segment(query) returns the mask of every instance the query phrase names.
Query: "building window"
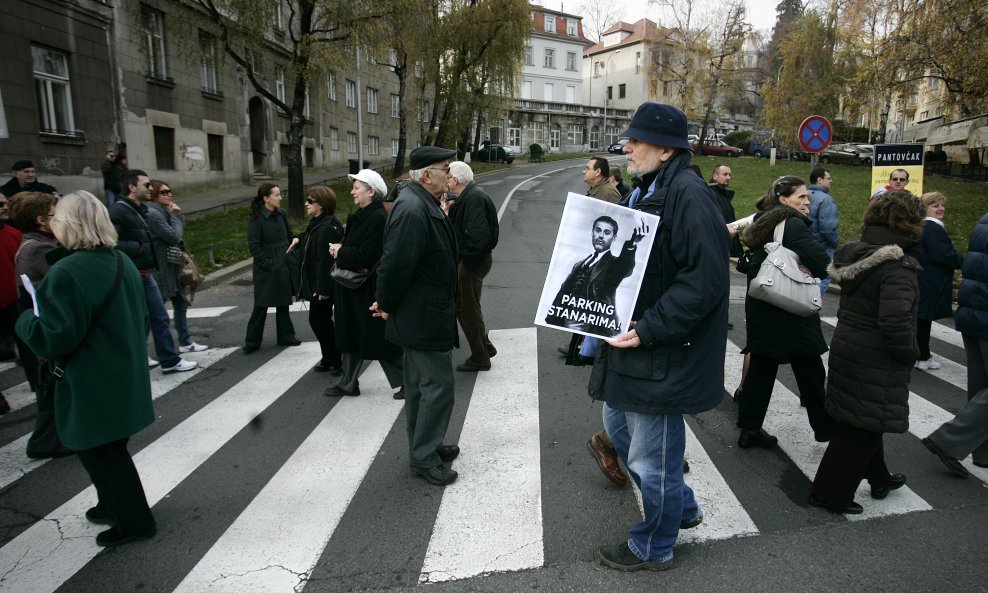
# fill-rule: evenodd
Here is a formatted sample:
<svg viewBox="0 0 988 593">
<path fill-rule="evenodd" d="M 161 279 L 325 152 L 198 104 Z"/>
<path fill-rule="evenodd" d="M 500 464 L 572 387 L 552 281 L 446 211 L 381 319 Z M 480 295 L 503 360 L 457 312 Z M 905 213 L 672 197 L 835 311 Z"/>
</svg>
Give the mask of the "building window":
<svg viewBox="0 0 988 593">
<path fill-rule="evenodd" d="M 533 142 L 535 143 L 546 144 L 546 122 L 533 122 L 532 125 Z"/>
<path fill-rule="evenodd" d="M 399 139 L 391 139 L 391 157 L 396 158 L 399 152 Z"/>
<path fill-rule="evenodd" d="M 141 5 L 144 42 L 144 48 L 146 63 L 146 73 L 148 77 L 164 80 L 168 79 L 166 59 L 164 28 L 164 16 L 162 12 L 145 5 Z"/>
<path fill-rule="evenodd" d="M 284 16 L 282 1 L 278 0 L 274 3 L 273 20 L 273 27 L 276 32 L 284 32 Z"/>
<path fill-rule="evenodd" d="M 159 170 L 175 170 L 174 139 L 174 129 L 160 126 L 153 126 L 153 133 L 156 161 L 156 168 Z"/>
<path fill-rule="evenodd" d="M 33 69 L 39 110 L 41 132 L 70 135 L 75 135 L 74 117 L 72 106 L 70 80 L 66 55 L 51 49 L 32 46 Z"/>
<path fill-rule="evenodd" d="M 352 108 L 356 108 L 356 82 L 349 80 L 345 80 L 346 98 L 346 106 Z"/>
<path fill-rule="evenodd" d="M 598 61 L 599 62 L 594 62 L 593 69 L 593 78 L 599 78 L 602 67 L 602 63 Z"/>
<path fill-rule="evenodd" d="M 248 64 L 248 66 L 252 74 L 258 74 L 261 62 L 260 55 L 257 51 L 246 47 L 245 52 L 245 58 Z"/>
<path fill-rule="evenodd" d="M 305 167 L 311 168 L 314 167 L 314 148 L 310 147 L 306 147 L 304 150 L 305 162 Z"/>
<path fill-rule="evenodd" d="M 936 117 L 940 117 L 944 116 L 945 112 L 945 108 L 941 106 L 936 109 Z"/>
<path fill-rule="evenodd" d="M 212 134 L 207 134 L 207 142 L 209 166 L 211 171 L 224 171 L 224 139 L 222 135 Z"/>
<path fill-rule="evenodd" d="M 347 151 L 350 153 L 357 153 L 357 135 L 352 132 L 347 132 Z"/>
<path fill-rule="evenodd" d="M 567 143 L 574 146 L 582 144 L 583 136 L 583 130 L 581 125 L 577 124 L 569 124 L 567 132 Z"/>
<path fill-rule="evenodd" d="M 521 94 L 521 98 L 525 100 L 532 100 L 532 81 L 524 81 L 522 87 Z"/>
<path fill-rule="evenodd" d="M 425 100 L 422 104 L 421 119 L 422 122 L 429 122 L 431 113 L 429 101 Z"/>
<path fill-rule="evenodd" d="M 565 91 L 566 95 L 565 98 L 565 102 L 570 103 L 576 103 L 576 89 L 575 85 L 567 85 Z"/>
<path fill-rule="evenodd" d="M 620 84 L 619 87 L 619 98 L 623 100 L 626 96 L 626 84 Z"/>
<path fill-rule="evenodd" d="M 378 113 L 378 90 L 373 88 L 366 88 L 367 98 L 367 113 Z"/>
<path fill-rule="evenodd" d="M 555 16 L 551 15 L 544 15 L 544 26 L 545 32 L 552 33 L 556 33 L 556 23 Z"/>
<path fill-rule="evenodd" d="M 917 121 L 921 121 L 929 118 L 929 111 L 922 111 L 919 118 Z"/>
<path fill-rule="evenodd" d="M 309 91 L 307 87 L 306 88 L 304 94 L 303 116 L 307 119 L 311 119 L 310 102 Z"/>
<path fill-rule="evenodd" d="M 400 118 L 400 99 L 399 95 L 391 94 L 391 118 Z"/>
<path fill-rule="evenodd" d="M 606 90 L 606 96 L 607 100 L 609 100 L 613 99 L 613 88 L 612 86 L 608 86 Z"/>
<path fill-rule="evenodd" d="M 214 37 L 207 33 L 200 31 L 199 38 L 201 57 L 201 80 L 202 90 L 214 94 L 218 93 L 217 61 L 216 42 Z"/>
<path fill-rule="evenodd" d="M 572 36 L 577 36 L 577 21 L 574 19 L 567 19 L 567 35 Z"/>
<path fill-rule="evenodd" d="M 280 167 L 288 167 L 288 157 L 290 150 L 289 144 L 279 144 L 279 151 Z"/>
<path fill-rule="evenodd" d="M 566 57 L 566 70 L 571 71 L 576 71 L 576 52 L 567 52 Z"/>
<path fill-rule="evenodd" d="M 332 71 L 327 74 L 327 96 L 330 101 L 337 101 L 336 87 L 335 84 L 335 75 Z"/>
<path fill-rule="evenodd" d="M 339 133 L 337 128 L 330 128 L 329 132 L 329 136 L 330 150 L 335 151 L 339 151 Z"/>
<path fill-rule="evenodd" d="M 528 66 L 534 66 L 533 47 L 529 45 L 524 45 L 524 64 Z"/>
<path fill-rule="evenodd" d="M 598 127 L 593 127 L 590 132 L 590 148 L 593 150 L 597 150 L 599 147 L 599 139 L 600 133 Z"/>
<path fill-rule="evenodd" d="M 375 136 L 368 136 L 368 154 L 373 155 L 378 155 L 380 152 L 380 142 L 379 137 Z"/>
<path fill-rule="evenodd" d="M 554 83 L 544 83 L 543 100 L 546 101 L 554 101 Z"/>
<path fill-rule="evenodd" d="M 282 102 L 286 102 L 285 79 L 285 73 L 284 68 L 279 66 L 275 70 L 275 94 L 278 100 Z"/>
<path fill-rule="evenodd" d="M 938 90 L 940 86 L 940 79 L 938 78 L 932 77 L 929 79 L 928 90 L 933 91 Z"/>
<path fill-rule="evenodd" d="M 635 73 L 637 74 L 641 72 L 641 52 L 636 52 L 635 57 Z"/>
<path fill-rule="evenodd" d="M 508 146 L 521 146 L 521 128 L 508 128 Z"/>
<path fill-rule="evenodd" d="M 559 149 L 560 143 L 560 130 L 557 128 L 553 128 L 555 129 L 550 130 L 550 149 Z"/>
<path fill-rule="evenodd" d="M 546 48 L 544 51 L 544 68 L 555 68 L 554 49 L 550 48 Z"/>
</svg>

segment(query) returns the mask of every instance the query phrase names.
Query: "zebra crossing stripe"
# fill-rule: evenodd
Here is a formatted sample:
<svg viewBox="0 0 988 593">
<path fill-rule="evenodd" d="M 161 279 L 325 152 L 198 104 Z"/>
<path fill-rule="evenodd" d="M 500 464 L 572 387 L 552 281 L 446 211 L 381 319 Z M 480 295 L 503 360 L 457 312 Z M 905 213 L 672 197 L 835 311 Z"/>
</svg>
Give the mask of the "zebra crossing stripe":
<svg viewBox="0 0 988 593">
<path fill-rule="evenodd" d="M 172 593 L 294 593 L 305 583 L 370 467 L 402 408 L 402 402 L 392 399 L 390 387 L 379 364 L 375 362 L 361 376 L 361 397 L 341 399 Z"/>
<path fill-rule="evenodd" d="M 933 323 L 931 329 L 931 338 L 946 342 L 952 345 L 964 349 L 962 334 L 955 329 L 939 323 Z"/>
<path fill-rule="evenodd" d="M 198 308 L 194 307 L 187 310 L 187 318 L 191 319 L 204 318 L 210 318 L 217 317 L 227 312 L 236 308 L 235 306 L 223 306 L 219 307 L 204 307 Z M 168 315 L 171 320 L 174 316 L 172 308 L 168 308 Z"/>
<path fill-rule="evenodd" d="M 808 479 L 813 480 L 826 447 L 826 443 L 815 443 L 813 432 L 807 421 L 805 410 L 799 406 L 799 397 L 776 380 L 763 428 L 778 438 L 779 446 Z M 870 489 L 866 481 L 862 481 L 855 494 L 856 499 L 863 502 L 864 512 L 859 515 L 846 515 L 851 520 L 861 520 L 890 515 L 902 514 L 919 511 L 932 510 L 931 506 L 907 487 L 903 487 L 893 492 L 884 500 L 871 500 Z M 734 364 L 739 364 L 743 357 L 736 346 L 728 340 L 727 357 L 735 359 Z"/>
<path fill-rule="evenodd" d="M 148 503 L 153 506 L 211 456 L 258 414 L 284 394 L 321 356 L 317 342 L 307 342 L 298 347 L 287 348 L 236 385 L 138 453 L 134 458 L 143 483 Z M 103 528 L 89 523 L 84 516 L 85 511 L 96 503 L 95 489 L 90 486 L 23 532 L 0 549 L 0 570 L 5 593 L 52 593 L 102 550 L 95 544 L 95 536 Z"/>
<path fill-rule="evenodd" d="M 298 301 L 291 304 L 288 308 L 290 313 L 305 312 L 309 311 L 309 305 L 308 301 Z M 272 314 L 276 313 L 276 307 L 269 307 L 267 310 L 267 314 Z"/>
<path fill-rule="evenodd" d="M 30 433 L 0 447 L 0 489 L 5 487 L 48 462 L 48 459 L 31 459 L 26 456 L 26 446 L 30 438 Z M 191 371 L 164 375 L 158 370 L 151 370 L 151 380 L 152 399 L 156 399 L 193 377 L 203 370 L 224 357 L 237 348 L 217 348 L 198 353 L 185 355 L 185 357 L 199 362 L 199 367 Z M 18 388 L 22 385 L 28 392 L 33 403 L 34 395 L 30 390 L 27 383 L 22 383 Z"/>
<path fill-rule="evenodd" d="M 8 390 L 4 391 L 4 396 L 11 408 L 11 412 L 18 410 L 34 403 L 35 401 L 35 394 L 31 389 L 29 383 L 25 381 L 16 385 Z"/>
<path fill-rule="evenodd" d="M 491 340 L 498 345 L 499 353 L 490 371 L 478 373 L 459 442 L 463 452 L 453 466 L 462 474 L 455 483 L 446 486 L 419 579 L 422 583 L 462 579 L 488 572 L 511 571 L 539 567 L 544 563 L 543 520 L 541 508 L 540 427 L 538 389 L 537 338 L 536 327 L 489 332 Z"/>
<path fill-rule="evenodd" d="M 942 365 L 941 369 L 924 371 L 928 374 L 946 382 L 966 392 L 967 390 L 967 372 L 966 367 L 951 360 L 934 354 L 933 358 Z M 836 327 L 837 317 L 824 317 L 820 319 L 830 325 Z M 944 328 L 945 331 L 956 333 L 953 329 Z"/>
</svg>

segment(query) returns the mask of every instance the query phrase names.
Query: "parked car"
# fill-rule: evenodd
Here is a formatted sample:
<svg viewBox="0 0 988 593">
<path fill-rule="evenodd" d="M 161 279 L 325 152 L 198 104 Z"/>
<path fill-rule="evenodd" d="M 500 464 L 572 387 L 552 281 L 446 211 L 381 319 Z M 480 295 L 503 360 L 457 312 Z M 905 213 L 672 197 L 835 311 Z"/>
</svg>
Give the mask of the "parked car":
<svg viewBox="0 0 988 593">
<path fill-rule="evenodd" d="M 628 143 L 629 138 L 621 138 L 619 141 L 609 146 L 607 149 L 608 152 L 614 154 L 623 154 L 623 147 Z"/>
<path fill-rule="evenodd" d="M 472 153 L 472 159 L 478 161 L 489 162 L 512 163 L 515 158 L 515 154 L 511 148 L 498 144 L 483 144 L 478 150 Z"/>
<path fill-rule="evenodd" d="M 870 165 L 873 158 L 873 150 L 869 150 L 861 146 L 850 144 L 839 144 L 832 145 L 819 154 L 819 161 L 824 164 L 829 163 L 861 165 Z"/>
<path fill-rule="evenodd" d="M 704 141 L 703 154 L 707 155 L 718 156 L 739 157 L 744 151 L 740 148 L 731 146 L 720 140 L 709 138 Z M 700 154 L 698 141 L 691 142 L 695 153 Z"/>
</svg>

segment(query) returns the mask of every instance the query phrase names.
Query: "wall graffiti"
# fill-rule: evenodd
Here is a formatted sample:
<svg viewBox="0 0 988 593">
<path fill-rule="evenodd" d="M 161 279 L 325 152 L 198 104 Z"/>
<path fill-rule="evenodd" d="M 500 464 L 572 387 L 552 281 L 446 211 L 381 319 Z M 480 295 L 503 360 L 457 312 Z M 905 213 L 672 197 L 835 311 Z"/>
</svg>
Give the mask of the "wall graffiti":
<svg viewBox="0 0 988 593">
<path fill-rule="evenodd" d="M 180 144 L 181 156 L 188 164 L 188 170 L 202 170 L 206 168 L 206 156 L 205 151 L 201 146 L 193 145 L 187 145 L 183 143 Z"/>
<path fill-rule="evenodd" d="M 40 158 L 37 164 L 40 173 L 44 173 L 48 175 L 65 175 L 67 170 L 71 169 L 70 163 L 70 159 L 69 155 L 50 156 L 45 155 Z"/>
</svg>

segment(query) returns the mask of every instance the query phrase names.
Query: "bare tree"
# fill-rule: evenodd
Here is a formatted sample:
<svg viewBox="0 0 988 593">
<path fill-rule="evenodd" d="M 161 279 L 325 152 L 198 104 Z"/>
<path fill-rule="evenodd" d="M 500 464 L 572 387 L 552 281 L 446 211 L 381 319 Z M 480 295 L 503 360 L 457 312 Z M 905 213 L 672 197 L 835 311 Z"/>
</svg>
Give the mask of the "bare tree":
<svg viewBox="0 0 988 593">
<path fill-rule="evenodd" d="M 752 28 L 745 21 L 745 6 L 742 0 L 731 0 L 727 5 L 723 27 L 714 40 L 712 46 L 712 54 L 708 62 L 709 68 L 708 85 L 705 102 L 705 109 L 701 122 L 701 130 L 699 136 L 699 146 L 702 153 L 707 130 L 723 87 L 732 85 L 738 70 L 744 65 L 740 63 L 741 53 L 746 37 Z"/>
<path fill-rule="evenodd" d="M 617 3 L 610 0 L 584 0 L 578 7 L 579 14 L 583 17 L 583 28 L 586 36 L 600 44 L 602 37 L 605 31 L 624 18 L 625 9 Z"/>
</svg>

